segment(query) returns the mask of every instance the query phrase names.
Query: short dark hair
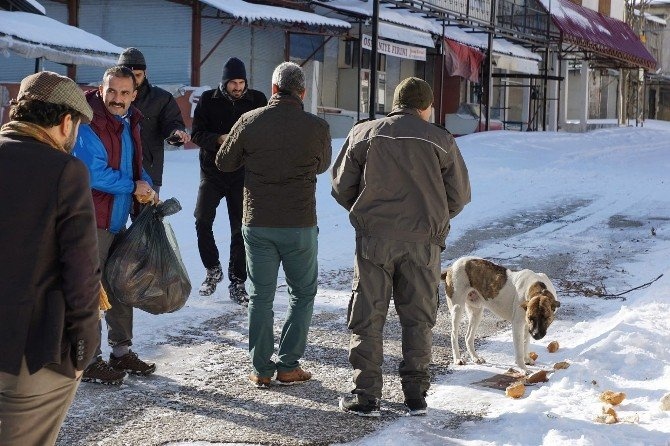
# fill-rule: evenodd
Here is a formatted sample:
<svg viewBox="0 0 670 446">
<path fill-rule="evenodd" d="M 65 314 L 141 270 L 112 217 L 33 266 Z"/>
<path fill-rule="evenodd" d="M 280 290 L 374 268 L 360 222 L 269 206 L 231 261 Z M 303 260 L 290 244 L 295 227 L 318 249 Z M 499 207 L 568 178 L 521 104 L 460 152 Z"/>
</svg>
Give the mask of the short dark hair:
<svg viewBox="0 0 670 446">
<path fill-rule="evenodd" d="M 26 99 L 28 100 L 12 101 L 9 116 L 10 120 L 14 121 L 29 122 L 47 128 L 59 125 L 67 114 L 71 114 L 73 122 L 79 122 L 83 116 L 80 113 L 64 105 L 51 103 L 38 100 Z"/>
<path fill-rule="evenodd" d="M 115 77 L 128 78 L 132 79 L 133 85 L 134 90 L 137 89 L 137 82 L 133 72 L 130 68 L 120 65 L 115 66 L 111 67 L 104 72 L 103 77 L 103 82 L 108 77 Z"/>
</svg>

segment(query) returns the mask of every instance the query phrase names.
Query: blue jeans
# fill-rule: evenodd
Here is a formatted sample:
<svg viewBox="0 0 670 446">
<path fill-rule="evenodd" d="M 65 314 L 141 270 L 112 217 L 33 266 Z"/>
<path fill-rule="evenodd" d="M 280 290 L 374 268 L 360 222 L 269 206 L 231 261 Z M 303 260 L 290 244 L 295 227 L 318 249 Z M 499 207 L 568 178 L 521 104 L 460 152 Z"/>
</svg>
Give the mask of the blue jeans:
<svg viewBox="0 0 670 446">
<path fill-rule="evenodd" d="M 317 239 L 318 230 L 317 226 L 302 228 L 276 228 L 243 226 L 242 230 L 246 251 L 246 261 L 248 277 L 250 282 L 248 314 L 249 320 L 249 350 L 254 372 L 261 377 L 272 377 L 276 371 L 289 371 L 297 368 L 306 348 L 307 336 L 312 317 L 314 300 L 317 289 L 318 266 L 317 261 L 318 244 Z M 273 303 L 277 285 L 278 269 L 282 262 L 288 287 L 289 299 L 288 308 L 279 343 L 277 364 L 271 359 L 274 349 L 273 322 L 274 318 Z"/>
</svg>

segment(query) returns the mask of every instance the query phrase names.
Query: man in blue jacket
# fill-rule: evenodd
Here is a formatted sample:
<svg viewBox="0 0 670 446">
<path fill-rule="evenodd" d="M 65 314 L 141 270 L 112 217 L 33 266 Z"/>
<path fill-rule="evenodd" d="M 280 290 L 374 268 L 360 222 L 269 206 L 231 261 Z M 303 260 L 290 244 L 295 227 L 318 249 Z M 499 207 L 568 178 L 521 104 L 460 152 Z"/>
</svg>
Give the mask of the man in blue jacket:
<svg viewBox="0 0 670 446">
<path fill-rule="evenodd" d="M 81 126 L 74 153 L 80 159 L 87 165 L 90 175 L 93 200 L 95 208 L 100 265 L 103 271 L 113 243 L 116 237 L 125 230 L 126 223 L 136 203 L 133 197 L 150 196 L 153 192 L 151 179 L 142 166 L 142 150 L 139 125 L 143 116 L 131 103 L 135 99 L 137 86 L 132 71 L 126 67 L 116 66 L 107 70 L 103 76 L 103 82 L 99 89 L 86 93 L 87 100 L 93 111 L 93 118 L 90 124 Z M 155 364 L 149 364 L 138 358 L 137 354 L 131 351 L 133 314 L 132 307 L 125 305 L 108 291 L 111 307 L 104 316 L 108 327 L 108 341 L 112 349 L 109 364 L 102 359 L 100 344 L 96 350 L 96 355 L 84 372 L 82 381 L 119 385 L 127 373 L 146 375 L 155 372 Z M 103 285 L 106 290 L 110 289 L 103 279 Z"/>
</svg>

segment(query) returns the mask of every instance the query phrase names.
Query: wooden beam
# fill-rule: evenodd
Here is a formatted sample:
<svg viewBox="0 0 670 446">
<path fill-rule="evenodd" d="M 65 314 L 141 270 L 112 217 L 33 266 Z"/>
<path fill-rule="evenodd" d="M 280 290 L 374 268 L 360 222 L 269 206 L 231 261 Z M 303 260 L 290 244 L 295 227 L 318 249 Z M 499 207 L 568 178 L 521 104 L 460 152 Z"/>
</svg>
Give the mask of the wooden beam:
<svg viewBox="0 0 670 446">
<path fill-rule="evenodd" d="M 192 6 L 192 25 L 191 48 L 191 86 L 200 86 L 200 68 L 201 46 L 201 35 L 202 31 L 201 22 L 201 12 L 202 6 L 199 0 L 194 0 Z"/>
<path fill-rule="evenodd" d="M 79 14 L 80 0 L 67 0 L 68 16 L 68 24 L 71 26 L 79 27 Z M 67 76 L 76 82 L 77 72 L 77 65 L 67 64 Z"/>
</svg>

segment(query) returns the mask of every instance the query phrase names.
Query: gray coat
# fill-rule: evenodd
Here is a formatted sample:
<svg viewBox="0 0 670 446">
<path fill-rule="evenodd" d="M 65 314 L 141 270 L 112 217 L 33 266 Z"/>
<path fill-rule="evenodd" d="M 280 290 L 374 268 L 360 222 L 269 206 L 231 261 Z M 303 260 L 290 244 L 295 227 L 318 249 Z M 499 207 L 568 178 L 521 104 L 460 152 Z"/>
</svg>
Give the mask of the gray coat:
<svg viewBox="0 0 670 446">
<path fill-rule="evenodd" d="M 325 172 L 330 165 L 332 153 L 329 127 L 326 121 L 303 110 L 302 102 L 294 96 L 280 93 L 271 97 L 267 106 L 245 113 L 234 125 L 216 157 L 216 166 L 224 172 L 231 172 L 241 167 L 245 167 L 243 224 L 248 226 L 267 227 L 310 227 L 316 225 L 316 175 Z"/>
<path fill-rule="evenodd" d="M 332 169 L 332 194 L 337 201 L 350 212 L 350 220 L 356 231 L 357 236 L 368 236 L 407 242 L 428 243 L 444 247 L 449 228 L 450 219 L 457 215 L 472 198 L 467 169 L 454 139 L 447 131 L 422 120 L 415 110 L 401 109 L 394 111 L 384 118 L 359 124 L 351 130 Z"/>
</svg>

